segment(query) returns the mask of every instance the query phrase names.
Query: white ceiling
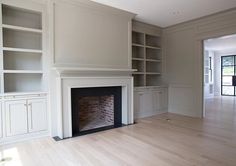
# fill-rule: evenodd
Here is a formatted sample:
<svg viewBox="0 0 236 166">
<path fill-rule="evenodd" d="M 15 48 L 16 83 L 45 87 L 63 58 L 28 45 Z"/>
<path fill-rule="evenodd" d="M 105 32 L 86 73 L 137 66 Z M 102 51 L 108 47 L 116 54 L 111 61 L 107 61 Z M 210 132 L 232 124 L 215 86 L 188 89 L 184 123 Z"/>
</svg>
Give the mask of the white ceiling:
<svg viewBox="0 0 236 166">
<path fill-rule="evenodd" d="M 137 14 L 136 19 L 137 20 L 158 26 L 165 27 L 177 24 L 183 22 L 198 18 L 229 9 L 236 7 L 236 0 L 91 0 L 93 1 L 124 10 L 135 13 Z"/>
<path fill-rule="evenodd" d="M 231 36 L 226 36 L 218 38 L 206 40 L 204 43 L 205 48 L 206 50 L 219 51 L 224 51 L 236 49 L 236 35 L 229 35 Z"/>
</svg>

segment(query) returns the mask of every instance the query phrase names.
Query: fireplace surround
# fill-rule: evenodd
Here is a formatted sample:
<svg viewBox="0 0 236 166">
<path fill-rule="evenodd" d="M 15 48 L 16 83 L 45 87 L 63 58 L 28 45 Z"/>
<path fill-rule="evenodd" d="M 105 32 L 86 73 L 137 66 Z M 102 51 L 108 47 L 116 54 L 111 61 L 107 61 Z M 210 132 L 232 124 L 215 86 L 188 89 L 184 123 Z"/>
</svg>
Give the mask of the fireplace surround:
<svg viewBox="0 0 236 166">
<path fill-rule="evenodd" d="M 71 88 L 72 114 L 72 136 L 82 135 L 99 131 L 114 128 L 121 127 L 122 125 L 121 121 L 122 115 L 122 99 L 121 95 L 122 87 L 119 86 L 115 87 L 103 87 L 81 88 Z"/>
<path fill-rule="evenodd" d="M 134 120 L 133 119 L 133 77 L 128 75 L 122 76 L 119 74 L 126 74 L 132 71 L 126 70 L 128 71 L 122 70 L 116 71 L 109 69 L 109 71 L 101 71 L 97 69 L 90 72 L 86 71 L 87 76 L 83 76 L 84 71 L 76 68 L 76 69 L 65 68 L 61 69 L 62 68 L 57 68 L 58 74 L 56 85 L 56 89 L 57 97 L 55 105 L 57 112 L 54 118 L 54 122 L 55 120 L 57 125 L 57 132 L 56 136 L 61 139 L 73 137 L 72 122 L 72 114 L 71 89 L 76 88 L 85 88 L 108 87 L 121 87 L 121 103 L 122 101 L 121 110 L 121 123 L 125 125 L 133 124 Z M 94 76 L 95 74 L 101 76 Z"/>
</svg>

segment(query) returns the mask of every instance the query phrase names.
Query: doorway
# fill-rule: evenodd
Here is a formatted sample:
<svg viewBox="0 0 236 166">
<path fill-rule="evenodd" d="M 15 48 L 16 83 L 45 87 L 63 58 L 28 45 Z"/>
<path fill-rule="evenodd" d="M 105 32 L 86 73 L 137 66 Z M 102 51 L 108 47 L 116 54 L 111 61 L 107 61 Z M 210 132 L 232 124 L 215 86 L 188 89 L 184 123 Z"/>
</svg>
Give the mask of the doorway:
<svg viewBox="0 0 236 166">
<path fill-rule="evenodd" d="M 203 114 L 205 118 L 210 118 L 214 119 L 219 117 L 223 118 L 226 117 L 230 117 L 235 114 L 236 102 L 236 47 L 236 35 L 228 35 L 230 36 L 225 36 L 217 38 L 208 39 L 203 41 L 204 47 L 204 105 L 204 114 Z"/>
</svg>

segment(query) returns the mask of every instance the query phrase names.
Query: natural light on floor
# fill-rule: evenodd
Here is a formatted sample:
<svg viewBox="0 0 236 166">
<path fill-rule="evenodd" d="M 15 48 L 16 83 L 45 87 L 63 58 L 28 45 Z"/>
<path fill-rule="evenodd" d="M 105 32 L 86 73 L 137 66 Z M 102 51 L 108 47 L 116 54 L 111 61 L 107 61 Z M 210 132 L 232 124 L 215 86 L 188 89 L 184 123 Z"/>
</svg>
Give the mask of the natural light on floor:
<svg viewBox="0 0 236 166">
<path fill-rule="evenodd" d="M 23 166 L 23 165 L 20 158 L 17 148 L 9 148 L 11 149 L 6 149 L 1 151 L 0 156 L 0 166 Z"/>
</svg>

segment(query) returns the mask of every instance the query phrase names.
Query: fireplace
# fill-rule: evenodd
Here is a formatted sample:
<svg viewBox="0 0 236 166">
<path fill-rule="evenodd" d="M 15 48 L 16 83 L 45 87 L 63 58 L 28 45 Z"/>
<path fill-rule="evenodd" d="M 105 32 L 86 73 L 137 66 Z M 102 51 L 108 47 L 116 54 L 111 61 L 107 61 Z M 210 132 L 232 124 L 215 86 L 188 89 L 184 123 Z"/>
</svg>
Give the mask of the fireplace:
<svg viewBox="0 0 236 166">
<path fill-rule="evenodd" d="M 121 127 L 122 123 L 122 112 L 121 97 L 122 99 L 121 91 L 122 87 L 119 86 L 115 87 L 103 87 L 81 88 L 71 88 L 72 108 L 72 136 L 82 135 L 108 129 L 114 128 Z"/>
</svg>

